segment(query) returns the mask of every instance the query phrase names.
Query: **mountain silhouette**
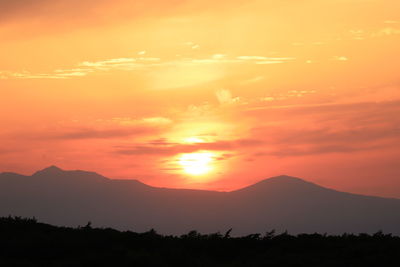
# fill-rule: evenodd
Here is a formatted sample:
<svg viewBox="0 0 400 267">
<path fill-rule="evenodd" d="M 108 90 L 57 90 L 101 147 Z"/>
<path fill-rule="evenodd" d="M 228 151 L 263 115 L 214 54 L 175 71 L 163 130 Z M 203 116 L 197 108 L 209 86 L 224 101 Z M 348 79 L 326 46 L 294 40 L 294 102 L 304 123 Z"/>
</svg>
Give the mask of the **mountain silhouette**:
<svg viewBox="0 0 400 267">
<path fill-rule="evenodd" d="M 331 234 L 352 233 L 374 233 L 381 230 L 388 233 L 400 234 L 400 200 L 351 194 L 328 189 L 295 177 L 280 176 L 267 179 L 250 186 L 231 192 L 223 192 L 200 190 L 159 188 L 149 186 L 136 180 L 121 180 L 109 179 L 96 173 L 76 170 L 72 171 L 65 171 L 55 166 L 51 166 L 30 176 L 26 176 L 14 173 L 0 173 L 0 216 L 9 216 L 35 217 L 41 221 L 57 225 L 68 226 L 84 225 L 90 220 L 96 227 L 111 227 L 122 230 L 147 231 L 152 228 L 163 234 L 182 234 L 194 230 L 205 233 L 222 232 L 232 228 L 232 235 L 243 235 L 255 233 L 264 233 L 273 229 L 293 233 L 327 233 Z"/>
</svg>

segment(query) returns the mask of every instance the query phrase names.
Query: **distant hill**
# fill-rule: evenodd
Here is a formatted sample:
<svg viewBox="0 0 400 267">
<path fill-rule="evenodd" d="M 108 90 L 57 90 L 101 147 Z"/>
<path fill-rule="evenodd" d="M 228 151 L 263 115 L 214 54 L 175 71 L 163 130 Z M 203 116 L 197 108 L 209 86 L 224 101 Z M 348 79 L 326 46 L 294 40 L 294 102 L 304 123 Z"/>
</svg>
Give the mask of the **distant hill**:
<svg viewBox="0 0 400 267">
<path fill-rule="evenodd" d="M 257 233 L 264 233 L 273 229 L 293 233 L 327 233 L 331 234 L 352 233 L 374 233 L 380 230 L 386 233 L 400 234 L 400 200 L 349 194 L 325 188 L 298 178 L 286 176 L 280 176 L 267 179 L 248 187 L 233 192 L 221 192 L 198 190 L 157 188 L 146 185 L 136 180 L 113 180 L 92 172 L 78 171 L 65 171 L 53 166 L 37 172 L 30 177 L 13 173 L 0 173 L 0 216 L 9 216 L 35 217 L 41 221 L 62 226 L 72 226 L 85 225 L 89 220 L 96 226 L 143 232 L 153 228 L 163 234 L 182 234 L 194 230 L 204 233 L 224 232 L 233 227 L 232 235 L 243 235 Z"/>
</svg>

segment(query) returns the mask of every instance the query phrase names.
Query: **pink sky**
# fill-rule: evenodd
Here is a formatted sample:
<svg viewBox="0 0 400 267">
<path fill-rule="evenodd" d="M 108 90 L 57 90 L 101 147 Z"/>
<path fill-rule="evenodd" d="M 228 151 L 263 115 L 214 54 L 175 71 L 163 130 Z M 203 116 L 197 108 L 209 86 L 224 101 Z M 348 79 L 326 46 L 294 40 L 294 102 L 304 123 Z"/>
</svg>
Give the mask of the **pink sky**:
<svg viewBox="0 0 400 267">
<path fill-rule="evenodd" d="M 29 174 L 50 165 L 56 165 L 62 168 L 95 171 L 111 178 L 133 178 L 154 186 L 224 190 L 232 190 L 275 175 L 285 174 L 299 177 L 339 190 L 365 194 L 400 197 L 400 26 L 400 1 L 389 0 L 219 1 L 160 1 L 65 1 L 0 0 L 0 156 L 0 170 Z"/>
</svg>

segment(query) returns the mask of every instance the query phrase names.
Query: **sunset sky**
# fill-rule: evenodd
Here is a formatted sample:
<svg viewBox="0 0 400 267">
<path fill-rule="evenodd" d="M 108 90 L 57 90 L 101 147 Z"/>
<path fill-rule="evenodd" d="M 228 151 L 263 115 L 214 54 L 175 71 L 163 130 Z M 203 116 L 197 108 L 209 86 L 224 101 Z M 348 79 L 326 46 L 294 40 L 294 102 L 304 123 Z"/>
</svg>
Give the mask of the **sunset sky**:
<svg viewBox="0 0 400 267">
<path fill-rule="evenodd" d="M 400 0 L 147 0 L 132 1 L 124 0 L 0 0 L 0 172 L 11 171 L 29 175 L 50 165 L 56 165 L 64 169 L 80 169 L 97 172 L 111 178 L 136 179 L 153 186 L 218 190 L 233 190 L 272 176 L 287 174 L 343 191 L 400 198 Z"/>
</svg>

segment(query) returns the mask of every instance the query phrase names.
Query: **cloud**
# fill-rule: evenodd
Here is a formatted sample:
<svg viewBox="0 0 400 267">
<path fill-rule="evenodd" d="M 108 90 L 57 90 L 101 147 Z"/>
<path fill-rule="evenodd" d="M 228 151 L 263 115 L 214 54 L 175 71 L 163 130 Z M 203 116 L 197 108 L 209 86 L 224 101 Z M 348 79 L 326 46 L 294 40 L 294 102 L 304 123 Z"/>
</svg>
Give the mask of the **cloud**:
<svg viewBox="0 0 400 267">
<path fill-rule="evenodd" d="M 100 130 L 87 128 L 89 129 L 79 129 L 71 131 L 60 133 L 56 133 L 52 135 L 44 137 L 47 139 L 62 139 L 66 140 L 79 139 L 104 139 L 122 137 L 126 137 L 136 135 L 141 135 L 151 133 L 153 132 L 153 130 L 144 128 L 119 129 L 108 129 Z"/>
<path fill-rule="evenodd" d="M 262 156 L 289 157 L 294 157 L 325 154 L 336 153 L 348 153 L 352 152 L 365 151 L 383 148 L 380 146 L 371 146 L 363 147 L 359 146 L 339 145 L 322 145 L 320 146 L 316 146 L 300 147 L 302 146 L 294 147 L 289 146 L 287 147 L 282 147 L 281 149 L 273 151 L 261 152 L 255 153 L 253 156 L 259 157 Z"/>
<path fill-rule="evenodd" d="M 179 154 L 184 153 L 192 153 L 198 151 L 234 151 L 241 148 L 248 147 L 253 147 L 258 146 L 263 143 L 261 140 L 247 139 L 243 139 L 231 141 L 220 141 L 200 143 L 190 144 L 175 143 L 167 142 L 166 139 L 160 139 L 148 143 L 144 145 L 127 146 L 117 147 L 115 153 L 125 155 L 166 155 L 170 156 Z"/>
<path fill-rule="evenodd" d="M 364 114 L 367 112 L 375 111 L 381 108 L 384 110 L 398 109 L 400 106 L 400 99 L 396 99 L 393 101 L 380 101 L 379 99 L 375 99 L 376 102 L 366 101 L 368 100 L 360 101 L 357 98 L 353 103 L 350 98 L 348 102 L 341 102 L 310 104 L 303 104 L 281 105 L 269 105 L 253 106 L 248 108 L 245 112 L 250 115 L 257 116 L 262 114 L 266 115 L 278 112 L 278 109 L 282 114 L 291 115 L 312 115 L 316 117 L 329 114 L 352 112 L 352 113 L 356 112 L 358 114 Z M 317 92 L 313 90 L 309 92 L 311 93 Z M 382 89 L 380 86 L 377 90 Z"/>
<path fill-rule="evenodd" d="M 94 73 L 106 73 L 114 71 L 146 71 L 150 72 L 150 76 L 155 73 L 159 76 L 166 75 L 165 80 L 172 81 L 171 77 L 178 72 L 183 72 L 176 80 L 181 80 L 183 85 L 188 81 L 198 79 L 212 81 L 218 80 L 224 70 L 220 65 L 224 65 L 228 67 L 243 64 L 263 65 L 268 64 L 278 64 L 287 63 L 296 59 L 291 57 L 241 56 L 228 55 L 220 53 L 214 54 L 208 56 L 190 57 L 183 57 L 177 53 L 173 56 L 163 55 L 165 57 L 149 56 L 146 50 L 137 52 L 133 55 L 127 55 L 123 57 L 119 57 L 102 59 L 86 60 L 72 65 L 44 72 L 36 72 L 28 69 L 19 71 L 0 70 L 0 79 L 60 79 L 79 78 L 87 76 Z M 248 83 L 255 83 L 262 80 L 264 76 L 258 76 L 246 82 Z M 164 80 L 159 77 L 152 79 L 151 84 L 158 80 Z M 192 42 L 186 43 L 192 45 Z M 213 70 L 208 68 L 214 67 Z M 200 71 L 202 75 L 199 75 Z"/>
<path fill-rule="evenodd" d="M 9 149 L 4 149 L 0 148 L 0 155 L 7 154 L 15 152 L 15 150 Z"/>
<path fill-rule="evenodd" d="M 136 66 L 132 63 L 136 62 L 136 58 L 116 58 L 114 59 L 110 59 L 101 61 L 97 61 L 93 62 L 85 61 L 79 64 L 79 65 L 87 67 L 93 67 L 101 69 L 105 69 L 107 70 L 111 68 L 118 67 L 124 67 L 122 68 Z"/>
<path fill-rule="evenodd" d="M 351 127 L 348 124 L 348 128 L 342 129 L 323 128 L 314 130 L 297 130 L 295 135 L 288 132 L 280 133 L 280 136 L 277 136 L 274 141 L 277 143 L 286 144 L 313 144 L 311 145 L 331 143 L 330 145 L 334 144 L 338 147 L 342 145 L 350 148 L 358 144 L 370 144 L 375 141 L 379 141 L 393 138 L 395 139 L 400 138 L 400 129 L 394 125 L 387 126 L 378 128 L 374 125 L 366 126 L 359 126 L 359 125 Z"/>
<path fill-rule="evenodd" d="M 177 69 L 184 69 L 188 74 L 190 71 L 190 67 L 209 65 L 226 64 L 244 64 L 242 63 L 259 65 L 268 64 L 285 63 L 295 59 L 293 58 L 285 58 L 249 57 L 236 57 L 230 58 L 222 54 L 215 54 L 210 57 L 204 58 L 182 58 L 163 60 L 158 57 L 145 57 L 142 50 L 142 55 L 139 57 L 127 57 L 115 58 L 93 61 L 83 61 L 71 67 L 63 69 L 58 69 L 45 73 L 36 73 L 28 71 L 10 72 L 12 71 L 0 71 L 0 79 L 63 79 L 83 77 L 96 72 L 125 71 L 150 70 L 160 70 L 160 68 L 177 68 L 172 71 L 177 73 Z M 262 80 L 262 77 L 256 77 L 256 79 L 248 82 L 256 82 Z M 197 70 L 193 70 L 193 76 L 198 76 Z M 170 73 L 166 73 L 167 78 L 170 79 Z M 215 74 L 210 76 L 216 76 L 215 71 L 209 73 L 213 73 Z M 258 61 L 261 59 L 267 59 L 269 60 Z"/>
<path fill-rule="evenodd" d="M 212 55 L 212 58 L 215 59 L 222 59 L 226 57 L 226 55 L 224 54 L 216 54 Z"/>
<path fill-rule="evenodd" d="M 32 73 L 28 71 L 19 72 L 15 72 L 5 71 L 0 72 L 0 79 L 65 79 L 77 77 L 83 77 L 87 75 L 92 72 L 94 71 L 90 69 L 84 69 L 78 68 L 76 69 L 59 69 L 54 71 L 50 73 Z"/>
<path fill-rule="evenodd" d="M 110 139 L 131 137 L 134 136 L 139 137 L 159 134 L 168 130 L 173 122 L 171 119 L 163 117 L 150 117 L 137 119 L 129 118 L 117 118 L 119 117 L 106 120 L 97 120 L 90 122 L 77 122 L 76 124 L 69 122 L 59 124 L 63 127 L 49 128 L 43 131 L 37 132 L 33 131 L 29 134 L 24 133 L 20 134 L 13 134 L 13 136 L 18 137 L 39 140 L 69 140 L 92 139 Z"/>
<path fill-rule="evenodd" d="M 2 79 L 64 79 L 76 77 L 82 77 L 87 75 L 92 72 L 94 71 L 90 69 L 77 68 L 73 69 L 60 69 L 56 70 L 51 73 L 32 73 L 27 71 L 19 72 L 0 72 Z"/>
<path fill-rule="evenodd" d="M 153 125 L 157 125 L 164 126 L 172 123 L 172 120 L 168 118 L 162 117 L 151 117 L 147 118 L 143 118 L 142 120 L 145 124 L 146 123 Z"/>
<path fill-rule="evenodd" d="M 264 76 L 257 76 L 243 81 L 239 84 L 244 85 L 245 85 L 257 83 L 262 81 L 266 79 L 265 78 Z"/>
<path fill-rule="evenodd" d="M 267 57 L 259 56 L 238 56 L 237 59 L 242 60 L 265 60 L 269 59 Z"/>
<path fill-rule="evenodd" d="M 334 56 L 332 59 L 332 60 L 337 61 L 348 61 L 349 60 L 348 57 L 344 56 Z"/>
<path fill-rule="evenodd" d="M 216 94 L 217 100 L 218 100 L 220 104 L 229 104 L 241 101 L 239 97 L 233 97 L 230 91 L 231 90 L 223 89 L 219 89 L 221 90 L 217 90 L 215 94 Z"/>
<path fill-rule="evenodd" d="M 214 63 L 223 64 L 244 64 L 242 63 L 251 64 L 261 65 L 270 64 L 278 64 L 287 63 L 297 59 L 292 57 L 275 57 L 253 56 L 243 56 L 229 57 L 223 54 L 215 54 L 208 58 L 196 59 L 186 59 L 186 63 L 203 64 L 216 64 Z"/>
<path fill-rule="evenodd" d="M 296 59 L 292 57 L 275 57 L 255 56 L 238 56 L 237 59 L 243 62 L 255 62 L 255 64 L 263 65 L 270 64 L 280 64 L 290 62 Z"/>
<path fill-rule="evenodd" d="M 396 147 L 400 148 L 400 118 L 394 114 L 400 114 L 400 101 L 389 101 L 378 103 L 360 103 L 327 105 L 295 107 L 288 107 L 280 109 L 273 109 L 257 114 L 257 117 L 262 116 L 266 117 L 273 115 L 276 122 L 269 120 L 268 124 L 253 128 L 252 133 L 252 138 L 258 138 L 264 141 L 267 146 L 259 149 L 259 156 L 264 155 L 284 157 L 318 154 L 352 152 L 377 149 L 392 149 Z"/>
<path fill-rule="evenodd" d="M 363 29 L 353 29 L 349 31 L 351 38 L 355 40 L 362 40 L 374 38 L 379 38 L 391 36 L 396 35 L 400 35 L 400 29 L 395 27 L 397 23 L 396 21 L 386 21 L 385 24 L 389 24 L 388 27 L 373 29 L 369 30 Z"/>
<path fill-rule="evenodd" d="M 386 24 L 400 24 L 400 21 L 394 20 L 387 20 L 383 22 Z"/>
<path fill-rule="evenodd" d="M 18 72 L 2 71 L 0 73 L 0 78 L 3 79 L 66 79 L 70 78 L 83 77 L 95 72 L 104 72 L 117 70 L 122 71 L 130 71 L 144 69 L 148 67 L 161 60 L 160 58 L 152 57 L 140 57 L 136 58 L 118 58 L 96 61 L 86 61 L 79 63 L 74 67 L 69 69 L 57 69 L 51 72 L 45 73 L 34 73 L 27 71 Z"/>
<path fill-rule="evenodd" d="M 379 36 L 377 37 L 382 36 L 399 35 L 400 33 L 400 29 L 391 27 L 387 27 L 385 28 L 384 28 L 380 30 L 372 35 L 374 37 Z"/>
</svg>

